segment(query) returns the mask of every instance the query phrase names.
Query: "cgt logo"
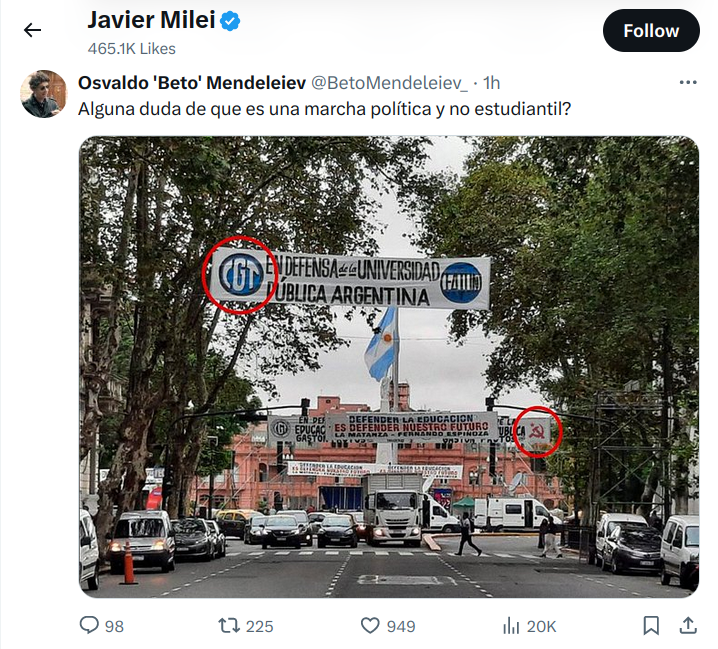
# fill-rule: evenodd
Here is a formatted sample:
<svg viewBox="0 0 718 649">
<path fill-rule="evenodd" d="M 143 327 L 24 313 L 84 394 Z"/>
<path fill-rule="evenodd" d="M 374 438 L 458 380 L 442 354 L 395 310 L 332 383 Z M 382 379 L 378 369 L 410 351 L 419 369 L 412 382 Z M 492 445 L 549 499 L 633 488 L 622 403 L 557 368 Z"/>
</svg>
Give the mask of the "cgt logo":
<svg viewBox="0 0 718 649">
<path fill-rule="evenodd" d="M 463 304 L 469 303 L 478 297 L 482 287 L 482 278 L 478 269 L 472 264 L 465 262 L 458 262 L 448 266 L 441 275 L 440 280 L 440 287 L 443 294 L 446 299 L 452 302 Z"/>
<path fill-rule="evenodd" d="M 284 438 L 288 435 L 290 431 L 289 424 L 282 420 L 275 420 L 272 424 L 272 433 L 274 437 L 280 438 Z"/>
<path fill-rule="evenodd" d="M 257 259 L 250 255 L 239 253 L 228 257 L 221 262 L 219 269 L 219 280 L 222 287 L 228 292 L 238 296 L 250 296 L 257 292 L 261 286 L 264 274 L 261 264 Z"/>
</svg>

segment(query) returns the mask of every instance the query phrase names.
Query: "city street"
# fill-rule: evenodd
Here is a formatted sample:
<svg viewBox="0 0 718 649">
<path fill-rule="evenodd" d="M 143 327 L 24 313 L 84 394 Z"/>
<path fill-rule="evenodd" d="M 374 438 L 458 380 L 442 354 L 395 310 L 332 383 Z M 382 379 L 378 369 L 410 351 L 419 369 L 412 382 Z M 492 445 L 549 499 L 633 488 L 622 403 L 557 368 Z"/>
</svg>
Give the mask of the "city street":
<svg viewBox="0 0 718 649">
<path fill-rule="evenodd" d="M 357 549 L 339 548 L 319 549 L 315 547 L 298 550 L 245 545 L 237 539 L 228 540 L 227 557 L 210 562 L 178 562 L 175 572 L 163 574 L 153 569 L 137 569 L 134 576 L 139 585 L 130 588 L 119 585 L 123 577 L 106 574 L 102 576 L 99 591 L 87 594 L 97 597 L 303 597 L 311 598 L 330 597 L 422 597 L 438 598 L 493 597 L 560 597 L 663 598 L 688 596 L 690 592 L 675 585 L 663 587 L 656 575 L 615 575 L 578 561 L 576 554 L 565 553 L 563 558 L 540 558 L 535 536 L 484 537 L 474 536 L 474 543 L 483 549 L 483 556 L 477 557 L 472 549 L 465 546 L 463 556 L 453 556 L 458 548 L 458 536 L 437 539 L 442 547 L 440 552 L 432 552 L 424 545 L 420 548 L 405 548 L 394 544 L 375 548 L 361 543 Z"/>
</svg>

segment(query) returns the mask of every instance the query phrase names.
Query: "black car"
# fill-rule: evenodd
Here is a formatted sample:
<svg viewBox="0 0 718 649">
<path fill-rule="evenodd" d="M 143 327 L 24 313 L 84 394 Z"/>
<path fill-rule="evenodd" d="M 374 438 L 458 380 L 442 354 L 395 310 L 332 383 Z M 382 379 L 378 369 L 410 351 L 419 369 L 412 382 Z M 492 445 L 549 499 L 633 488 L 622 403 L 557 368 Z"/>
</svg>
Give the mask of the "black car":
<svg viewBox="0 0 718 649">
<path fill-rule="evenodd" d="M 210 530 L 205 520 L 198 518 L 186 518 L 172 521 L 172 526 L 175 533 L 175 549 L 177 557 L 199 557 L 207 561 L 211 560 L 214 556 L 215 552 L 215 547 Z"/>
<path fill-rule="evenodd" d="M 325 547 L 329 544 L 349 545 L 351 547 L 356 548 L 358 543 L 358 539 L 355 519 L 350 515 L 329 514 L 323 520 L 317 535 L 318 543 L 319 548 Z"/>
<path fill-rule="evenodd" d="M 305 534 L 305 529 L 301 527 L 294 516 L 284 515 L 273 515 L 265 518 L 261 541 L 263 550 L 270 546 L 287 545 L 291 545 L 298 549 L 300 548 Z"/>
<path fill-rule="evenodd" d="M 211 538 L 212 538 L 214 549 L 214 556 L 220 558 L 226 556 L 226 537 L 224 533 L 220 528 L 218 524 L 215 520 L 206 520 L 205 522 L 209 529 Z"/>
<path fill-rule="evenodd" d="M 624 571 L 635 571 L 659 573 L 661 568 L 661 535 L 655 528 L 625 524 L 617 526 L 607 538 L 604 547 L 604 564 L 615 574 L 619 574 Z"/>
<path fill-rule="evenodd" d="M 299 525 L 302 538 L 302 544 L 308 546 L 313 546 L 313 536 L 308 515 L 306 511 L 302 510 L 284 510 L 280 512 L 280 514 L 293 516 L 297 521 Z"/>
<path fill-rule="evenodd" d="M 263 531 L 267 516 L 260 514 L 255 514 L 250 519 L 245 526 L 244 531 L 244 543 L 250 545 L 262 543 Z"/>
</svg>

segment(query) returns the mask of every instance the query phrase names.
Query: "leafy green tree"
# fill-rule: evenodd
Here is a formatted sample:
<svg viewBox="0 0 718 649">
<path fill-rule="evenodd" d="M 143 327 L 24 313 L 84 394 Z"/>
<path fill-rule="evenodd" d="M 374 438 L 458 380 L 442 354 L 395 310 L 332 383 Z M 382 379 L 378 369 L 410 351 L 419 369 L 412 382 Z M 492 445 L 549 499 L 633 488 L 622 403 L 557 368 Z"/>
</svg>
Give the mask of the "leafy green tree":
<svg viewBox="0 0 718 649">
<path fill-rule="evenodd" d="M 489 359 L 488 382 L 497 391 L 521 385 L 537 385 L 549 402 L 563 411 L 600 419 L 607 415 L 606 398 L 622 394 L 624 384 L 636 380 L 660 408 L 649 412 L 627 399 L 614 411 L 614 420 L 590 425 L 570 423 L 562 450 L 574 460 L 553 463 L 577 474 L 563 476 L 583 507 L 600 499 L 610 484 L 622 483 L 622 498 L 650 503 L 661 481 L 670 487 L 673 496 L 681 500 L 687 487 L 675 479 L 688 466 L 674 446 L 689 433 L 684 422 L 691 417 L 684 395 L 696 384 L 698 358 L 698 152 L 692 141 L 681 138 L 478 138 L 462 179 L 439 206 L 420 215 L 423 231 L 417 242 L 432 255 L 484 255 L 492 257 L 491 311 L 452 313 L 452 332 L 459 341 L 477 326 L 499 340 Z M 631 484 L 620 457 L 600 464 L 594 450 L 609 428 L 614 432 L 614 446 L 656 449 Z M 627 464 L 635 466 L 639 459 L 625 450 Z M 677 457 L 673 470 L 667 473 L 670 457 Z"/>
<path fill-rule="evenodd" d="M 273 305 L 249 316 L 229 317 L 209 303 L 201 287 L 200 275 L 203 258 L 217 241 L 238 233 L 258 238 L 272 249 L 334 254 L 375 252 L 379 196 L 393 191 L 407 209 L 425 200 L 436 187 L 422 170 L 427 141 L 419 138 L 256 138 L 100 138 L 88 140 L 81 151 L 81 253 L 83 301 L 93 294 L 103 295 L 103 309 L 90 325 L 94 334 L 80 365 L 88 395 L 81 433 L 80 456 L 86 455 L 105 418 L 97 396 L 120 370 L 125 408 L 113 434 L 115 451 L 106 480 L 101 484 L 98 529 L 103 535 L 111 526 L 113 505 L 121 512 L 135 505 L 144 484 L 145 469 L 158 442 L 166 448 L 164 463 L 178 486 L 195 474 L 206 433 L 205 419 L 182 419 L 191 400 L 198 415 L 214 411 L 228 382 L 257 370 L 265 388 L 272 389 L 272 378 L 280 373 L 318 368 L 320 352 L 345 344 L 336 335 L 330 309 Z M 168 496 L 170 514 L 178 514 L 181 489 L 174 488 Z M 209 366 L 214 352 L 224 359 L 213 373 Z M 130 347 L 123 353 L 124 332 L 129 332 Z M 81 326 L 96 317 L 82 313 Z M 235 405 L 246 408 L 246 398 Z"/>
</svg>

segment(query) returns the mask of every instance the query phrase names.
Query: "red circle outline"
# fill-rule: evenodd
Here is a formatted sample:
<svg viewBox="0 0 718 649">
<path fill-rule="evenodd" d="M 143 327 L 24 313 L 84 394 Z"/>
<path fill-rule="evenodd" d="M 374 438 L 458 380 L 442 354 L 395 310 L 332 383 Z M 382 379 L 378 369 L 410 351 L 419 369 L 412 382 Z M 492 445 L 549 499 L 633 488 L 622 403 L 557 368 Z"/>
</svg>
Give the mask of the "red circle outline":
<svg viewBox="0 0 718 649">
<path fill-rule="evenodd" d="M 526 455 L 533 458 L 544 458 L 554 453 L 559 447 L 562 441 L 563 433 L 563 425 L 558 415 L 552 409 L 542 406 L 532 406 L 523 410 L 515 420 L 512 426 L 512 433 L 513 441 L 521 452 Z M 521 418 L 528 413 L 535 411 L 540 411 L 551 415 L 557 423 L 558 429 L 558 440 L 551 449 L 543 453 L 534 453 L 525 449 L 518 440 L 517 433 L 518 424 Z"/>
<path fill-rule="evenodd" d="M 243 235 L 235 235 L 223 239 L 212 247 L 205 257 L 202 267 L 201 278 L 204 291 L 209 300 L 216 306 L 227 313 L 235 315 L 241 315 L 250 314 L 257 311 L 267 305 L 274 295 L 278 286 L 278 277 L 279 273 L 277 261 L 270 249 L 260 241 L 254 238 Z M 266 299 L 258 305 L 248 309 L 242 310 L 237 310 L 231 309 L 220 304 L 211 294 L 207 284 L 207 267 L 212 254 L 220 247 L 224 244 L 235 240 L 241 240 L 250 242 L 258 246 L 268 254 L 274 268 L 274 279 L 272 288 Z"/>
</svg>

